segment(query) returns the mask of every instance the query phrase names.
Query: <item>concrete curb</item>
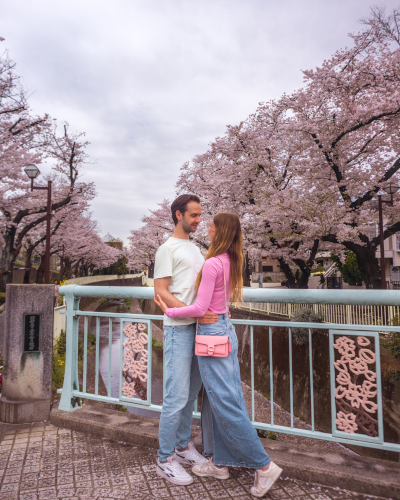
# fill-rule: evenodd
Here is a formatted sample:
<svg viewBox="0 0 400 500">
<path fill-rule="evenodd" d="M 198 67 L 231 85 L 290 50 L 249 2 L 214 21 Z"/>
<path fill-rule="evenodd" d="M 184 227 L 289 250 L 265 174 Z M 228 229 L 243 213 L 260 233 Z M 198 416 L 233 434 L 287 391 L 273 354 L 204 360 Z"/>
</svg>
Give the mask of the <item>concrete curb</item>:
<svg viewBox="0 0 400 500">
<path fill-rule="evenodd" d="M 348 455 L 310 451 L 307 447 L 285 442 L 261 439 L 265 449 L 274 461 L 284 469 L 284 474 L 292 478 L 312 483 L 317 483 L 323 486 L 337 487 L 355 492 L 378 496 L 395 500 L 400 500 L 400 463 Z M 53 408 L 50 417 L 50 423 L 56 426 L 121 442 L 158 449 L 158 430 L 159 420 L 100 407 L 85 405 L 82 409 L 69 413 Z M 192 426 L 192 440 L 201 452 L 201 434 L 199 426 Z"/>
</svg>

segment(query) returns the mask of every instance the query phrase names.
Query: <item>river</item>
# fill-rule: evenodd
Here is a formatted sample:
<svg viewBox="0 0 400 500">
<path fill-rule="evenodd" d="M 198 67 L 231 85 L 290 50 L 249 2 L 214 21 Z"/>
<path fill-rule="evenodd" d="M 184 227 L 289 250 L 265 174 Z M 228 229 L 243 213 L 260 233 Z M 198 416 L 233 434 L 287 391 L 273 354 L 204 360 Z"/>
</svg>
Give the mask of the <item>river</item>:
<svg viewBox="0 0 400 500">
<path fill-rule="evenodd" d="M 111 397 L 119 398 L 120 370 L 120 323 L 119 319 L 114 319 L 112 333 L 111 358 Z M 152 389 L 151 402 L 158 405 L 162 405 L 163 381 L 163 354 L 162 350 L 152 347 Z M 108 376 L 109 338 L 109 317 L 100 317 L 100 348 L 99 363 L 100 373 L 106 386 L 107 386 Z M 111 299 L 97 308 L 96 312 L 104 312 L 124 314 L 129 313 L 123 299 Z M 159 418 L 160 413 L 143 409 L 127 407 L 129 413 Z M 95 334 L 96 330 L 95 321 L 91 321 L 91 333 Z"/>
</svg>

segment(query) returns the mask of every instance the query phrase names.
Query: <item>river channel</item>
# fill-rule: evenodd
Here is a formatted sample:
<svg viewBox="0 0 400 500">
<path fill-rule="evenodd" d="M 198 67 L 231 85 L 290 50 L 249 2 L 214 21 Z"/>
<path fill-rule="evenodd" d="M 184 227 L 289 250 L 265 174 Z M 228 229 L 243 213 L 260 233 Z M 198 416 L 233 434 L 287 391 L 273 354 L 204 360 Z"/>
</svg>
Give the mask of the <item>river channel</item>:
<svg viewBox="0 0 400 500">
<path fill-rule="evenodd" d="M 120 321 L 118 317 L 113 320 L 111 354 L 111 397 L 119 398 L 120 374 Z M 163 381 L 163 354 L 162 350 L 152 347 L 152 389 L 151 402 L 158 405 L 162 405 Z M 100 317 L 100 348 L 99 363 L 100 373 L 106 386 L 107 386 L 108 376 L 109 340 L 109 317 Z M 111 299 L 97 308 L 96 312 L 104 312 L 124 314 L 129 313 L 123 299 Z M 159 418 L 160 414 L 156 412 L 127 406 L 128 412 L 130 413 Z M 91 333 L 96 334 L 96 324 L 93 318 L 91 325 Z"/>
</svg>

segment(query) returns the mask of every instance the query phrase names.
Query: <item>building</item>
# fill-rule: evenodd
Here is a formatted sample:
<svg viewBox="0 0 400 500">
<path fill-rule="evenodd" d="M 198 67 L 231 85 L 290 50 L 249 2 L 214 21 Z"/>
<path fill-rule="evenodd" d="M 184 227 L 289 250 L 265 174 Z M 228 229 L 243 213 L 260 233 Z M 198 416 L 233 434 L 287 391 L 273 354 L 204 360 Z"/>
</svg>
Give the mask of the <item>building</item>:
<svg viewBox="0 0 400 500">
<path fill-rule="evenodd" d="M 123 242 L 118 239 L 119 238 L 115 238 L 109 233 L 107 233 L 102 239 L 103 242 L 110 246 L 114 248 L 116 248 L 122 251 L 123 249 Z"/>
<path fill-rule="evenodd" d="M 397 233 L 385 239 L 384 244 L 385 270 L 386 280 L 389 285 L 389 288 L 398 287 L 400 283 L 400 233 Z M 381 256 L 380 253 L 380 249 L 379 245 L 375 256 L 380 260 Z"/>
</svg>

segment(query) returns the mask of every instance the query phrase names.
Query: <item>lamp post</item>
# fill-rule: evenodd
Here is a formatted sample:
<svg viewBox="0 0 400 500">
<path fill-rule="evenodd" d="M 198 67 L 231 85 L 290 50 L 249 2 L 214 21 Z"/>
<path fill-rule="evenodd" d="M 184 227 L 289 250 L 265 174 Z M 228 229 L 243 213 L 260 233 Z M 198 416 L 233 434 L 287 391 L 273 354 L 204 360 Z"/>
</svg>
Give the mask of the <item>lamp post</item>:
<svg viewBox="0 0 400 500">
<path fill-rule="evenodd" d="M 24 170 L 27 175 L 31 180 L 31 191 L 36 190 L 48 190 L 47 203 L 47 214 L 46 239 L 45 262 L 45 273 L 44 271 L 45 284 L 50 284 L 50 233 L 51 211 L 51 193 L 52 181 L 48 181 L 48 187 L 36 187 L 33 182 L 36 177 L 40 176 L 40 172 L 36 165 L 28 165 Z"/>
<path fill-rule="evenodd" d="M 393 206 L 393 196 L 400 188 L 399 186 L 393 183 L 390 183 L 382 189 L 388 194 L 390 194 L 391 198 L 390 200 L 383 200 L 382 197 L 384 195 L 378 195 L 379 221 L 380 240 L 381 270 L 381 289 L 386 289 L 385 261 L 384 247 L 383 226 L 383 203 Z"/>
</svg>

